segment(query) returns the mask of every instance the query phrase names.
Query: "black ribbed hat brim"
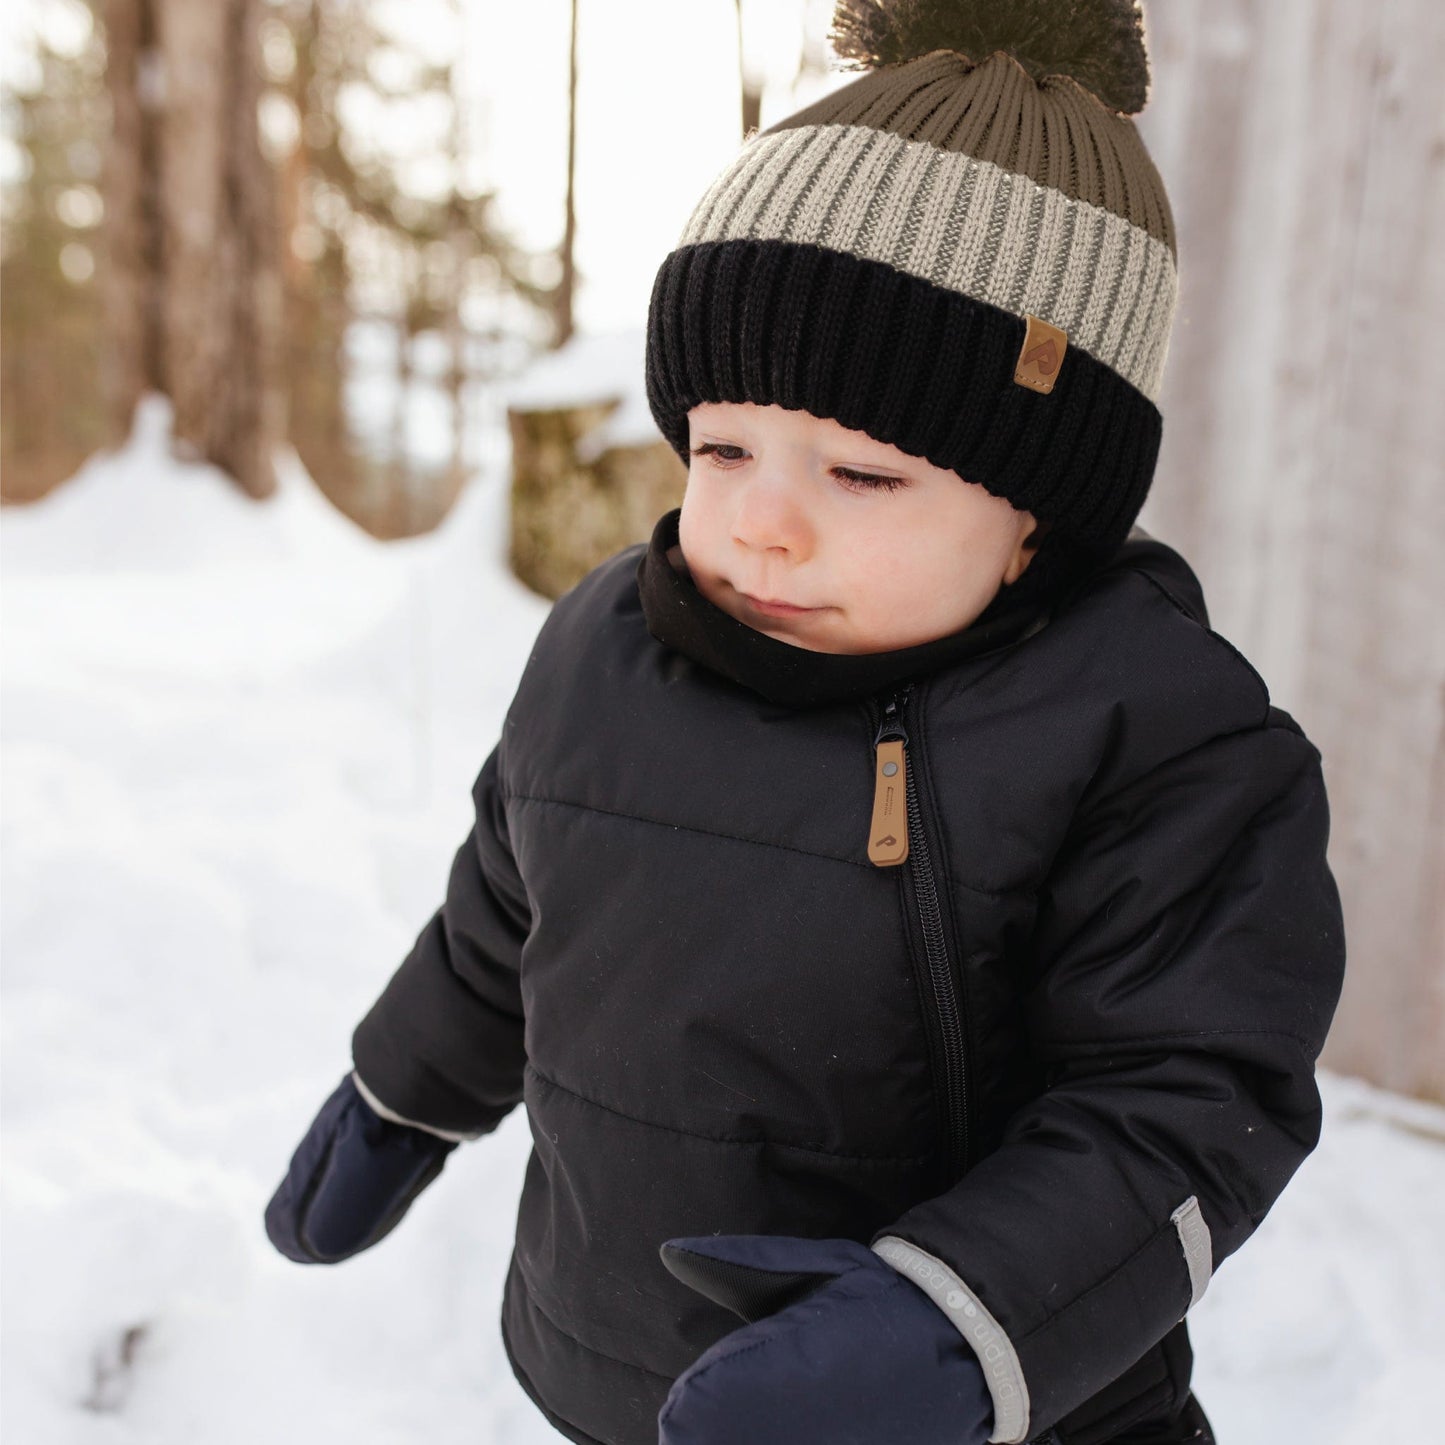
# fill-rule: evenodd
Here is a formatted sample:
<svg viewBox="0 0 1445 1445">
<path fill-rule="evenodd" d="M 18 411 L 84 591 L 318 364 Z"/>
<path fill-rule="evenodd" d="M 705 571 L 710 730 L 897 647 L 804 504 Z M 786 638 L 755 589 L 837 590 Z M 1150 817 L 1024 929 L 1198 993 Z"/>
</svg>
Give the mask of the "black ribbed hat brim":
<svg viewBox="0 0 1445 1445">
<path fill-rule="evenodd" d="M 646 388 L 654 419 L 685 464 L 689 461 L 687 412 L 702 401 L 746 402 L 809 411 L 948 469 L 1052 524 L 1046 546 L 1105 556 L 1128 534 L 1152 481 L 1162 430 L 1161 413 L 1143 393 L 1077 346 L 1069 347 L 1051 394 L 1039 394 L 1012 380 L 1026 325 L 1013 314 L 874 261 L 811 245 L 770 240 L 730 240 L 680 247 L 665 259 L 654 281 L 647 328 Z"/>
</svg>

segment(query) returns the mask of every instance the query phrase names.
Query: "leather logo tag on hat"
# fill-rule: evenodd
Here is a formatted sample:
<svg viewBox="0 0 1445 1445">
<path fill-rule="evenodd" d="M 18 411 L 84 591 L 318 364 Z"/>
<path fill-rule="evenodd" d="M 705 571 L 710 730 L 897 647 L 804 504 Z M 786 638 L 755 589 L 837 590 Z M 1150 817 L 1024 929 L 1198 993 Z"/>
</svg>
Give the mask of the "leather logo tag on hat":
<svg viewBox="0 0 1445 1445">
<path fill-rule="evenodd" d="M 1030 314 L 1026 314 L 1026 332 L 1014 373 L 1015 382 L 1042 394 L 1050 393 L 1058 376 L 1067 346 L 1067 336 L 1064 331 Z"/>
</svg>

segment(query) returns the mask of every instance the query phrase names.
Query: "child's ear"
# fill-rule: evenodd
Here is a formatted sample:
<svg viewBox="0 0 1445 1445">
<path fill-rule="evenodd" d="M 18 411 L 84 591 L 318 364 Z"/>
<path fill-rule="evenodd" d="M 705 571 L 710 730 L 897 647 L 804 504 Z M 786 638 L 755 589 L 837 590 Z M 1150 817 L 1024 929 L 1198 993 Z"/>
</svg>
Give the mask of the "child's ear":
<svg viewBox="0 0 1445 1445">
<path fill-rule="evenodd" d="M 1029 524 L 1018 540 L 1015 551 L 1005 568 L 1002 580 L 1005 585 L 1013 584 L 1028 567 L 1048 530 L 1048 523 L 1039 521 L 1029 513 L 1023 513 L 1029 520 Z"/>
</svg>

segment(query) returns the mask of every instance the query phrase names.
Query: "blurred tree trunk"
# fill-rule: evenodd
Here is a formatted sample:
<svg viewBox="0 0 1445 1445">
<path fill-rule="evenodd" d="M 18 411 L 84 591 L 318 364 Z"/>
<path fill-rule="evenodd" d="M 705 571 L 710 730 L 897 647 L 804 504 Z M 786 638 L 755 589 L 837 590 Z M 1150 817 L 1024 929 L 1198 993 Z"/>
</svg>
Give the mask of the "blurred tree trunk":
<svg viewBox="0 0 1445 1445">
<path fill-rule="evenodd" d="M 750 76 L 745 57 L 743 7 L 743 0 L 735 0 L 737 26 L 738 52 L 741 104 L 741 134 L 744 142 L 753 131 L 760 129 L 762 94 L 762 85 Z"/>
<path fill-rule="evenodd" d="M 108 320 L 113 357 L 112 393 L 118 417 L 127 418 L 140 391 L 151 387 L 169 394 L 174 406 L 174 437 L 178 447 L 219 466 L 256 498 L 273 491 L 272 452 L 282 432 L 282 403 L 275 366 L 280 297 L 275 252 L 275 179 L 261 152 L 257 116 L 261 85 L 258 32 L 263 0 L 108 0 L 109 83 L 114 120 L 107 144 L 107 239 L 111 248 Z"/>
<path fill-rule="evenodd" d="M 562 347 L 571 337 L 574 330 L 573 310 L 576 282 L 574 253 L 575 247 L 575 174 L 576 138 L 578 0 L 571 0 L 568 107 L 567 170 L 564 234 L 560 252 L 561 273 L 555 295 L 554 309 L 555 323 L 554 347 Z"/>
<path fill-rule="evenodd" d="M 289 10 L 289 30 L 296 54 L 287 93 L 297 115 L 298 139 L 281 164 L 279 192 L 280 248 L 284 326 L 281 364 L 286 392 L 288 439 L 321 491 L 342 511 L 372 527 L 376 513 L 369 493 L 385 490 L 360 462 L 345 407 L 345 338 L 353 320 L 350 270 L 343 239 L 333 230 L 315 226 L 311 208 L 324 170 L 316 165 L 318 153 L 331 154 L 335 146 L 335 108 L 330 90 L 319 84 L 317 62 L 324 43 L 319 0 L 303 0 Z M 308 235 L 313 243 L 299 250 L 295 240 Z M 333 54 L 345 48 L 331 40 Z"/>
<path fill-rule="evenodd" d="M 108 344 L 103 372 L 105 393 L 115 432 L 122 437 L 128 432 L 136 403 L 144 391 L 165 389 L 160 370 L 158 317 L 160 240 L 155 191 L 156 110 L 153 79 L 156 61 L 151 5 L 145 0 L 107 0 L 105 12 L 107 50 L 106 81 L 111 111 L 111 125 L 104 166 L 104 238 L 106 263 L 102 272 Z"/>
<path fill-rule="evenodd" d="M 257 117 L 260 86 L 258 30 L 262 0 L 154 0 L 165 93 L 159 183 L 165 274 L 163 321 L 166 388 L 175 404 L 174 437 L 233 476 L 248 493 L 261 498 L 275 489 L 271 453 L 280 435 L 274 354 L 279 303 L 274 251 L 274 180 L 261 154 Z"/>
<path fill-rule="evenodd" d="M 6 143 L 10 148 L 4 183 L 3 246 L 0 251 L 0 411 L 0 502 L 34 501 L 75 473 L 91 453 L 124 438 L 110 403 L 109 380 L 103 373 L 104 349 L 96 343 L 105 330 L 104 183 L 98 139 L 111 125 L 103 40 L 97 26 L 75 47 L 56 48 L 37 34 L 32 65 L 17 64 L 4 89 Z"/>
</svg>

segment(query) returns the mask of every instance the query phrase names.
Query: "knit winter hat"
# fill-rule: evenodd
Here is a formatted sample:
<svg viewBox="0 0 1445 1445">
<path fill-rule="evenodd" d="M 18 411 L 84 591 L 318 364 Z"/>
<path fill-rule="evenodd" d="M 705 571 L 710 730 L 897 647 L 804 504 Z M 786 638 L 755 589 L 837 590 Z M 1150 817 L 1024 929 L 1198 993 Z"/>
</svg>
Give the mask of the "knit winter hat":
<svg viewBox="0 0 1445 1445">
<path fill-rule="evenodd" d="M 860 78 L 752 137 L 703 196 L 655 277 L 647 324 L 646 381 L 650 407 L 664 438 L 688 462 L 687 410 L 702 401 L 747 401 L 809 411 L 954 471 L 1039 518 L 1045 534 L 1041 549 L 1010 593 L 1059 588 L 1111 553 L 1127 535 L 1151 484 L 1163 426 L 1157 399 L 1177 292 L 1175 237 L 1167 193 L 1131 119 L 1146 102 L 1149 76 L 1138 0 L 839 0 L 831 37 L 838 56 L 868 69 Z"/>
</svg>

